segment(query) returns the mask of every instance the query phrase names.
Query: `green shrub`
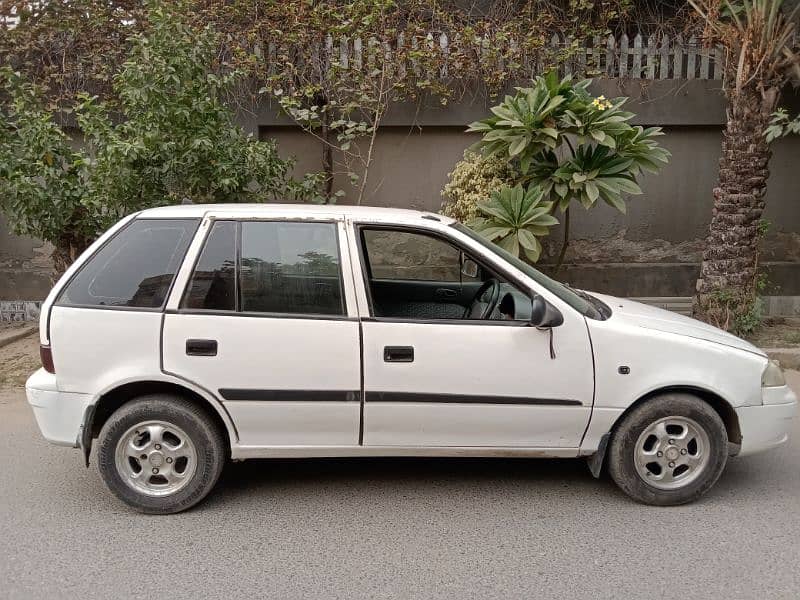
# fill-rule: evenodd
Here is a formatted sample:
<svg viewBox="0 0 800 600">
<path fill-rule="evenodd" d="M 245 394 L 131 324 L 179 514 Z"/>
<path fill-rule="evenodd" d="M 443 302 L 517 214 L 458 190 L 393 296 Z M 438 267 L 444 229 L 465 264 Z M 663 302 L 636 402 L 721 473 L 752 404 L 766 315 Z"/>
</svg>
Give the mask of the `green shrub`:
<svg viewBox="0 0 800 600">
<path fill-rule="evenodd" d="M 553 71 L 546 75 L 536 77 L 530 88 L 516 88 L 514 95 L 507 95 L 500 104 L 491 108 L 492 116 L 471 124 L 467 131 L 481 134 L 481 139 L 473 147 L 487 159 L 501 159 L 515 175 L 507 184 L 539 188 L 554 208 L 564 212 L 564 240 L 556 268 L 562 263 L 569 238 L 569 208 L 574 201 L 589 210 L 600 200 L 622 212 L 626 211 L 625 196 L 641 194 L 638 179 L 643 171 L 656 173 L 667 163 L 670 155 L 655 139 L 663 133 L 658 127 L 645 128 L 628 123 L 636 115 L 622 109 L 628 98 L 622 97 L 609 100 L 602 96 L 594 97 L 588 90 L 591 80 L 573 82 L 570 76 L 560 80 Z"/>
<path fill-rule="evenodd" d="M 516 178 L 517 174 L 507 161 L 497 157 L 488 158 L 469 150 L 465 150 L 462 160 L 456 164 L 452 172 L 448 173 L 449 180 L 442 192 L 442 196 L 446 198 L 442 205 L 442 214 L 466 223 L 478 216 L 478 202 L 488 200 L 493 193 Z"/>
<path fill-rule="evenodd" d="M 538 238 L 547 235 L 550 228 L 559 223 L 551 214 L 554 204 L 547 200 L 544 191 L 536 186 L 530 186 L 526 191 L 520 183 L 513 187 L 503 186 L 498 190 L 493 192 L 489 201 L 479 201 L 477 205 L 480 216 L 470 221 L 468 226 L 489 240 L 495 242 L 516 257 L 522 253 L 531 261 L 536 263 L 543 249 Z"/>
<path fill-rule="evenodd" d="M 53 243 L 56 271 L 63 271 L 104 229 L 124 215 L 153 206 L 185 202 L 220 202 L 313 201 L 319 197 L 320 176 L 311 174 L 298 183 L 290 175 L 295 162 L 280 158 L 275 142 L 256 139 L 235 123 L 232 109 L 223 102 L 226 93 L 241 77 L 234 70 L 219 74 L 211 68 L 216 59 L 217 35 L 208 28 L 197 30 L 184 23 L 174 5 L 150 3 L 150 29 L 131 38 L 128 58 L 113 78 L 116 101 L 103 102 L 83 94 L 75 113 L 85 145 L 77 147 L 60 125 L 61 116 L 43 100 L 45 92 L 8 67 L 0 68 L 0 207 L 15 232 Z"/>
</svg>

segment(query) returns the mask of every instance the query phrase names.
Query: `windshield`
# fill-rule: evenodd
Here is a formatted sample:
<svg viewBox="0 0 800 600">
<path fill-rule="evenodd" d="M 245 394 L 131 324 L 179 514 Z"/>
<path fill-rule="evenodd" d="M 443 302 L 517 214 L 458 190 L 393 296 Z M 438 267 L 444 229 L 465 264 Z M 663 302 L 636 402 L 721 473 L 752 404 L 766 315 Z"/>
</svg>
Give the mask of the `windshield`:
<svg viewBox="0 0 800 600">
<path fill-rule="evenodd" d="M 587 299 L 583 297 L 576 291 L 548 277 L 527 263 L 460 223 L 455 223 L 451 226 L 480 244 L 487 249 L 521 271 L 547 290 L 555 295 L 585 316 L 595 319 L 603 319 L 602 313 Z"/>
</svg>

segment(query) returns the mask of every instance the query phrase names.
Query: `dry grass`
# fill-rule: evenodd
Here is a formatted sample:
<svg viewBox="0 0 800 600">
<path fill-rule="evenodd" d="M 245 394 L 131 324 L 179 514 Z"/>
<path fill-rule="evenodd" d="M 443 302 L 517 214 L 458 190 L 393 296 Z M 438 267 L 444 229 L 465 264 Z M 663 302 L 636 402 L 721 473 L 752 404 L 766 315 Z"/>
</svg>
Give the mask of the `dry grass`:
<svg viewBox="0 0 800 600">
<path fill-rule="evenodd" d="M 38 352 L 39 346 L 38 336 L 34 333 L 0 349 L 0 390 L 12 389 L 23 387 L 26 380 L 40 365 Z M 6 331 L 4 327 L 1 331 Z"/>
<path fill-rule="evenodd" d="M 748 336 L 748 340 L 755 345 L 762 348 L 783 348 L 800 347 L 800 318 L 792 317 L 773 317 L 765 319 L 762 325 L 755 330 L 752 334 Z"/>
</svg>

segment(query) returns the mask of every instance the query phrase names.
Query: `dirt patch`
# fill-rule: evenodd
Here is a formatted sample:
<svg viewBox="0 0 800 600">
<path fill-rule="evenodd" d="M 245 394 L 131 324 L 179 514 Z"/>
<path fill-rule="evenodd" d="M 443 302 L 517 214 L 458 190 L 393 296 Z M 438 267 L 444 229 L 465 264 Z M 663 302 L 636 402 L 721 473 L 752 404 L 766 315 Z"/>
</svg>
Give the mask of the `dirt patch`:
<svg viewBox="0 0 800 600">
<path fill-rule="evenodd" d="M 28 336 L 4 347 L 0 348 L 0 390 L 4 390 L 23 387 L 26 380 L 34 371 L 40 367 L 39 354 L 39 339 L 35 332 Z"/>
<path fill-rule="evenodd" d="M 747 337 L 748 341 L 761 348 L 791 348 L 800 347 L 800 318 L 790 317 L 771 317 L 766 319 L 762 325 L 755 331 Z"/>
<path fill-rule="evenodd" d="M 13 332 L 13 331 L 25 328 L 36 324 L 32 321 L 0 321 L 0 335 Z"/>
</svg>

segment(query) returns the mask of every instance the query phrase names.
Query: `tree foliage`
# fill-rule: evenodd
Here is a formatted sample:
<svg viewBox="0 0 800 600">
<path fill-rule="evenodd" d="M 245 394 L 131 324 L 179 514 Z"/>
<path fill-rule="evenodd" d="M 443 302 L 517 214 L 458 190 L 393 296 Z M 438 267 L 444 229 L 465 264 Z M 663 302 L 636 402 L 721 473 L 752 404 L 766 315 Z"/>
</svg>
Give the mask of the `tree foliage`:
<svg viewBox="0 0 800 600">
<path fill-rule="evenodd" d="M 591 80 L 573 82 L 570 76 L 560 80 L 553 71 L 544 76 L 538 76 L 530 88 L 516 88 L 515 95 L 507 95 L 501 103 L 491 109 L 492 116 L 469 125 L 468 131 L 480 133 L 482 139 L 473 147 L 488 157 L 506 160 L 519 175 L 506 185 L 522 184 L 529 189 L 538 188 L 552 207 L 566 213 L 564 242 L 558 263 L 560 267 L 568 241 L 568 212 L 572 202 L 577 202 L 589 210 L 599 199 L 622 212 L 626 211 L 625 196 L 641 194 L 638 180 L 643 171 L 657 173 L 668 161 L 670 154 L 654 139 L 663 134 L 658 127 L 645 128 L 628 123 L 636 115 L 622 109 L 628 98 L 606 99 L 602 96 L 594 98 L 588 90 Z"/>
<path fill-rule="evenodd" d="M 70 107 L 80 91 L 104 96 L 110 93 L 112 77 L 127 55 L 129 37 L 147 28 L 147 9 L 144 0 L 80 0 L 60 1 L 0 0 L 0 21 L 15 23 L 14 27 L 4 29 L 0 24 L 0 63 L 24 74 L 27 80 L 38 86 L 47 106 Z"/>
<path fill-rule="evenodd" d="M 184 202 L 230 202 L 311 199 L 317 193 L 318 181 L 313 175 L 298 183 L 289 176 L 294 163 L 279 158 L 274 142 L 256 140 L 234 123 L 232 110 L 223 103 L 223 95 L 241 74 L 230 70 L 212 68 L 218 45 L 216 34 L 207 28 L 199 30 L 183 22 L 178 14 L 166 7 L 152 7 L 148 32 L 134 35 L 128 57 L 113 79 L 114 100 L 101 101 L 95 96 L 82 95 L 74 113 L 78 128 L 72 132 L 86 144 L 74 143 L 44 101 L 45 93 L 9 67 L 0 71 L 3 96 L 0 106 L 0 205 L 15 231 L 54 243 L 57 269 L 62 270 L 98 233 L 125 214 L 153 206 Z"/>
<path fill-rule="evenodd" d="M 498 190 L 506 182 L 516 180 L 517 174 L 506 160 L 499 158 L 488 158 L 470 150 L 466 150 L 461 161 L 456 164 L 452 172 L 448 173 L 449 180 L 442 191 L 442 196 L 446 198 L 442 205 L 441 213 L 465 223 L 478 216 L 478 202 L 490 197 L 493 191 Z"/>
<path fill-rule="evenodd" d="M 553 203 L 546 200 L 546 193 L 539 186 L 530 186 L 526 191 L 520 183 L 513 187 L 505 186 L 493 191 L 488 201 L 478 203 L 477 208 L 480 215 L 468 223 L 470 227 L 491 241 L 495 242 L 513 255 L 518 256 L 522 253 L 534 263 L 538 260 L 542 250 L 541 244 L 538 238 L 547 235 L 550 227 L 559 223 L 552 214 Z"/>
<path fill-rule="evenodd" d="M 63 268 L 86 246 L 96 233 L 99 226 L 100 216 L 86 208 L 87 163 L 85 154 L 73 148 L 68 137 L 54 120 L 53 113 L 43 106 L 39 91 L 19 74 L 4 66 L 0 71 L 0 88 L 8 100 L 0 104 L 0 209 L 8 218 L 15 232 L 52 242 L 56 247 L 55 262 Z"/>
<path fill-rule="evenodd" d="M 289 177 L 293 162 L 280 159 L 274 142 L 257 140 L 234 123 L 232 110 L 222 101 L 226 92 L 241 75 L 234 71 L 214 72 L 210 66 L 215 57 L 218 36 L 208 27 L 198 30 L 183 22 L 170 8 L 154 7 L 149 16 L 151 26 L 148 32 L 134 37 L 130 54 L 113 80 L 116 101 L 102 103 L 95 97 L 84 96 L 77 109 L 78 121 L 89 142 L 89 151 L 92 155 L 91 200 L 98 208 L 108 203 L 116 211 L 129 212 L 143 207 L 184 202 L 253 202 L 302 200 L 315 193 L 316 182 L 313 177 L 299 184 Z"/>
<path fill-rule="evenodd" d="M 773 114 L 769 124 L 764 133 L 768 144 L 772 142 L 789 135 L 796 135 L 800 134 L 800 116 L 791 118 L 786 109 L 780 108 Z"/>
<path fill-rule="evenodd" d="M 784 11 L 783 0 L 746 0 L 741 3 L 728 0 L 688 0 L 705 24 L 705 37 L 708 42 L 722 45 L 727 51 L 726 65 L 728 72 L 725 91 L 733 98 L 744 92 L 746 87 L 755 86 L 766 92 L 773 88 L 780 89 L 790 78 L 800 82 L 800 58 L 796 36 L 798 14 L 800 5 L 796 5 L 791 11 Z"/>
<path fill-rule="evenodd" d="M 248 109 L 264 98 L 278 106 L 320 144 L 324 176 L 322 195 L 331 202 L 344 191 L 332 189 L 335 175 L 347 175 L 355 187 L 358 201 L 378 187 L 367 190 L 369 167 L 373 160 L 377 133 L 392 101 L 447 103 L 476 92 L 500 93 L 510 82 L 527 78 L 534 61 L 541 69 L 567 61 L 588 40 L 615 31 L 639 29 L 657 22 L 661 28 L 681 16 L 672 3 L 640 4 L 630 0 L 555 0 L 545 3 L 534 0 L 502 0 L 479 5 L 450 0 L 343 0 L 288 2 L 281 0 L 191 0 L 177 5 L 187 21 L 201 28 L 210 25 L 218 32 L 214 72 L 229 64 L 247 74 L 226 90 L 228 103 Z M 129 35 L 151 28 L 146 2 L 139 0 L 83 0 L 33 3 L 16 0 L 0 0 L 0 16 L 18 19 L 17 27 L 0 33 L 0 58 L 42 86 L 54 104 L 70 106 L 80 90 L 104 99 L 114 97 L 113 75 L 126 57 Z M 570 39 L 563 48 L 552 48 L 549 43 L 553 30 Z M 350 46 L 349 61 L 340 53 L 339 42 Z M 447 47 L 440 45 L 440 33 L 448 37 Z"/>
<path fill-rule="evenodd" d="M 490 3 L 485 14 L 457 2 L 373 0 L 318 2 L 280 2 L 245 0 L 234 3 L 206 0 L 200 14 L 223 31 L 232 32 L 224 54 L 234 57 L 263 85 L 259 90 L 320 143 L 325 180 L 324 195 L 329 202 L 344 192 L 332 190 L 335 175 L 347 175 L 355 187 L 358 204 L 365 198 L 378 130 L 393 101 L 434 101 L 443 105 L 476 88 L 495 93 L 515 78 L 526 77 L 531 65 L 524 60 L 536 55 L 541 64 L 555 64 L 571 55 L 586 38 L 606 33 L 610 22 L 622 15 L 630 0 L 607 0 L 600 2 L 555 2 L 545 5 L 535 0 Z M 562 49 L 550 48 L 548 42 L 555 27 L 573 36 L 572 45 Z M 447 35 L 447 47 L 440 45 L 440 34 Z M 340 42 L 349 48 L 342 52 Z"/>
</svg>

